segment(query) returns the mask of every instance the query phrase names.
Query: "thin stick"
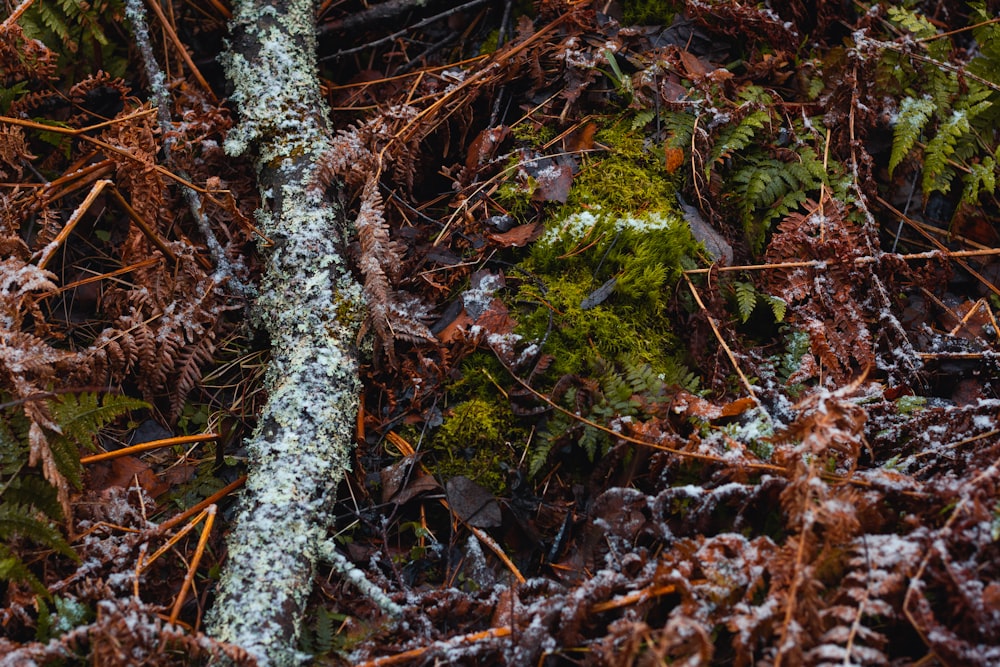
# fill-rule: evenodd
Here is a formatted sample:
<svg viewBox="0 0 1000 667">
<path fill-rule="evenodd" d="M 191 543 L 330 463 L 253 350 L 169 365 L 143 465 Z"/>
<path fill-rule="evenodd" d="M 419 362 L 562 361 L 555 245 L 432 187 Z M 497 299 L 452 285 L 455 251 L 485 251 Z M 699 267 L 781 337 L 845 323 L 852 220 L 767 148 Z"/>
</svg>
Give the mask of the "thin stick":
<svg viewBox="0 0 1000 667">
<path fill-rule="evenodd" d="M 206 517 L 197 546 L 180 591 L 171 612 L 169 623 L 175 624 L 192 583 L 195 571 L 196 571 L 204 552 L 207 541 L 214 523 L 216 512 L 216 505 L 212 504 L 206 510 Z"/>
<path fill-rule="evenodd" d="M 161 253 L 173 263 L 177 264 L 177 258 L 170 247 L 166 243 L 134 208 L 126 201 L 116 187 L 111 190 L 112 195 L 118 202 L 129 217 L 150 241 L 159 249 Z M 195 257 L 203 261 L 208 261 L 196 253 Z M 206 268 L 203 264 L 203 268 L 211 269 L 210 265 Z"/>
<path fill-rule="evenodd" d="M 16 7 L 12 13 L 4 20 L 2 25 L 4 28 L 8 28 L 15 23 L 26 10 L 33 4 L 34 0 L 24 0 L 21 4 Z"/>
<path fill-rule="evenodd" d="M 218 100 L 208 83 L 202 75 L 178 36 L 174 28 L 164 14 L 159 2 L 156 0 L 147 0 L 146 4 L 152 9 L 157 16 L 163 28 L 186 64 L 199 84 L 204 90 L 212 103 L 217 104 Z"/>
<path fill-rule="evenodd" d="M 341 50 L 334 54 L 320 58 L 319 62 L 336 59 L 389 43 L 401 37 L 414 30 L 427 26 L 461 11 L 486 3 L 489 0 L 471 0 L 471 1 L 429 17 L 384 37 L 357 47 Z"/>
<path fill-rule="evenodd" d="M 156 531 L 161 533 L 166 531 L 201 511 L 206 507 L 217 503 L 223 498 L 244 484 L 248 477 L 244 475 L 239 478 L 189 509 L 158 525 Z"/>
<path fill-rule="evenodd" d="M 74 210 L 69 219 L 54 239 L 46 245 L 41 252 L 36 266 L 40 269 L 44 269 L 51 258 L 77 225 L 84 212 L 90 207 L 104 188 L 112 184 L 111 180 L 99 180 L 92 188 L 82 203 Z"/>
<path fill-rule="evenodd" d="M 877 201 L 887 208 L 923 236 L 943 253 L 949 252 L 944 245 L 906 215 L 880 196 L 876 196 Z M 995 294 L 1000 296 L 1000 290 L 994 284 L 972 268 L 968 263 L 957 257 L 957 253 L 952 253 L 952 256 L 959 265 Z"/>
<path fill-rule="evenodd" d="M 117 450 L 80 458 L 83 465 L 103 461 L 165 447 L 215 440 L 219 438 L 219 434 L 211 433 L 173 437 L 137 444 Z"/>
<path fill-rule="evenodd" d="M 632 605 L 643 602 L 649 599 L 675 593 L 677 588 L 676 585 L 671 584 L 669 585 L 653 586 L 629 593 L 611 600 L 606 601 L 593 604 L 588 610 L 592 613 L 599 613 Z M 688 582 L 695 585 L 698 582 Z"/>
<path fill-rule="evenodd" d="M 976 250 L 952 251 L 943 248 L 919 253 L 903 254 L 887 253 L 878 258 L 869 256 L 856 258 L 849 261 L 856 265 L 872 264 L 889 257 L 907 261 L 933 259 L 938 257 L 953 258 L 976 257 L 1000 255 L 1000 248 L 988 248 Z M 693 275 L 735 271 L 754 271 L 785 268 L 820 268 L 827 265 L 843 263 L 836 260 L 810 260 L 806 261 L 771 263 L 749 265 L 721 266 L 684 270 L 684 275 Z"/>
<path fill-rule="evenodd" d="M 94 275 L 67 284 L 52 291 L 39 295 L 42 297 L 54 296 L 64 292 L 69 291 L 88 284 L 110 278 L 154 265 L 162 261 L 160 257 L 152 257 L 147 259 L 121 268 L 113 271 Z"/>
<path fill-rule="evenodd" d="M 722 335 L 714 318 L 710 315 L 697 290 L 691 281 L 689 276 L 685 275 L 684 277 L 696 302 L 705 315 L 716 337 L 726 354 L 744 386 L 752 399 L 760 406 L 759 400 L 753 388 L 748 379 L 737 362 L 734 354 Z"/>
<path fill-rule="evenodd" d="M 508 627 L 495 627 L 484 631 L 476 632 L 452 638 L 446 641 L 434 643 L 430 645 L 409 650 L 395 655 L 378 658 L 358 664 L 356 667 L 384 667 L 396 665 L 420 658 L 436 648 L 445 648 L 462 644 L 470 644 L 482 641 L 509 636 L 513 631 Z"/>
</svg>

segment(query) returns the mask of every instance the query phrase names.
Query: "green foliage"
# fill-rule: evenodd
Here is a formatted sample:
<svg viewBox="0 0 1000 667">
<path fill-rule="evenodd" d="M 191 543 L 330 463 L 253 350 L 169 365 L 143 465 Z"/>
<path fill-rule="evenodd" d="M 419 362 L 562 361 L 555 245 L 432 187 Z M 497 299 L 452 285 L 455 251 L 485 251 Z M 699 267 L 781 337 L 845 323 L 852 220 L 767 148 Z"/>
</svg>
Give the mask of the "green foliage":
<svg viewBox="0 0 1000 667">
<path fill-rule="evenodd" d="M 502 493 L 507 485 L 502 463 L 511 463 L 513 448 L 508 444 L 521 439 L 521 432 L 514 428 L 514 417 L 509 405 L 501 399 L 488 400 L 476 397 L 458 404 L 451 408 L 443 423 L 433 435 L 429 450 L 433 454 L 432 471 L 444 480 L 461 474 L 498 494 Z"/>
<path fill-rule="evenodd" d="M 46 589 L 21 560 L 15 538 L 75 559 L 75 554 L 53 523 L 64 519 L 57 489 L 48 482 L 37 469 L 26 467 L 29 454 L 31 425 L 20 406 L 14 405 L 5 409 L 0 417 L 0 533 L 0 579 L 29 584 L 39 595 L 46 595 Z M 43 428 L 45 443 L 60 475 L 76 488 L 81 488 L 82 476 L 79 448 L 83 445 L 91 448 L 94 435 L 102 428 L 130 410 L 148 407 L 144 402 L 118 395 L 100 395 L 88 392 L 45 399 L 45 407 L 57 429 Z"/>
<path fill-rule="evenodd" d="M 712 168 L 718 163 L 743 151 L 750 145 L 757 135 L 758 131 L 770 124 L 770 112 L 766 109 L 758 109 L 747 114 L 737 123 L 724 125 L 722 130 L 718 134 L 705 165 L 706 179 L 710 176 Z M 761 94 L 759 99 L 754 100 L 754 104 L 770 105 L 772 101 L 769 96 Z"/>
<path fill-rule="evenodd" d="M 93 620 L 95 614 L 88 606 L 73 599 L 57 596 L 51 599 L 55 609 L 51 612 L 44 598 L 40 597 L 35 601 L 38 606 L 38 620 L 36 630 L 36 639 L 40 642 L 47 642 L 52 639 L 56 639 L 66 633 Z"/>
<path fill-rule="evenodd" d="M 732 184 L 729 199 L 734 203 L 743 223 L 744 230 L 755 252 L 762 251 L 769 225 L 795 211 L 810 198 L 811 193 L 817 192 L 827 178 L 827 171 L 821 159 L 811 147 L 805 147 L 796 153 L 792 153 L 785 159 L 770 157 L 763 153 L 756 153 L 745 157 L 744 164 L 731 174 L 730 180 Z"/>
<path fill-rule="evenodd" d="M 930 119 L 935 109 L 935 104 L 930 97 L 915 98 L 907 96 L 901 103 L 898 116 L 895 121 L 893 145 L 889 165 L 889 173 L 893 173 L 895 169 L 910 152 Z"/>
<path fill-rule="evenodd" d="M 909 395 L 904 395 L 895 400 L 895 404 L 898 414 L 906 416 L 911 416 L 927 407 L 927 398 L 923 396 Z"/>
<path fill-rule="evenodd" d="M 711 119 L 696 111 L 702 105 L 693 105 L 691 113 L 673 110 L 662 114 L 661 120 L 667 134 L 666 149 L 684 150 L 686 164 L 691 158 L 692 148 L 698 152 L 696 162 L 703 165 L 702 180 L 710 187 L 721 187 L 722 200 L 742 225 L 743 230 L 754 252 L 761 252 L 772 223 L 799 209 L 804 202 L 817 199 L 819 190 L 823 184 L 841 194 L 847 190 L 846 170 L 835 161 L 825 165 L 815 146 L 821 142 L 824 132 L 822 118 L 788 117 L 781 112 L 773 94 L 758 86 L 749 85 L 740 90 L 734 103 L 715 88 L 690 90 L 690 96 L 714 110 Z"/>
<path fill-rule="evenodd" d="M 784 350 L 771 360 L 776 375 L 782 384 L 786 386 L 790 397 L 797 397 L 805 387 L 799 383 L 790 384 L 790 382 L 801 369 L 803 360 L 811 349 L 811 342 L 808 332 L 783 328 L 783 334 Z"/>
<path fill-rule="evenodd" d="M 995 194 L 1000 148 L 996 127 L 1000 114 L 1000 63 L 1000 29 L 993 23 L 974 28 L 973 34 L 979 44 L 978 53 L 965 69 L 977 78 L 964 76 L 963 72 L 945 64 L 953 48 L 951 40 L 944 36 L 924 43 L 931 59 L 911 59 L 903 55 L 886 59 L 881 67 L 890 69 L 906 91 L 895 120 L 889 167 L 891 173 L 911 155 L 918 157 L 922 175 L 922 190 L 925 197 L 935 192 L 948 193 L 956 176 L 960 174 L 963 182 L 961 202 L 976 205 L 982 194 Z M 921 38 L 933 37 L 938 31 L 927 19 L 911 10 L 899 7 L 888 10 L 891 20 L 905 30 Z M 975 24 L 992 18 L 982 1 L 970 4 L 970 20 Z"/>
<path fill-rule="evenodd" d="M 622 26 L 643 25 L 669 25 L 674 14 L 679 10 L 678 3 L 667 0 L 623 0 L 622 5 Z"/>
<path fill-rule="evenodd" d="M 47 400 L 49 411 L 61 431 L 47 433 L 48 442 L 60 473 L 78 489 L 81 485 L 81 466 L 79 462 L 79 451 L 81 447 L 93 449 L 93 438 L 98 431 L 129 411 L 142 409 L 150 407 L 148 403 L 122 395 L 102 394 L 84 392 L 77 394 L 66 394 Z"/>
<path fill-rule="evenodd" d="M 770 307 L 774 320 L 779 323 L 783 321 L 787 308 L 787 303 L 779 297 L 758 292 L 753 283 L 741 281 L 733 281 L 732 286 L 738 313 L 742 323 L 746 323 L 752 315 L 758 304 L 765 304 Z"/>
<path fill-rule="evenodd" d="M 995 84 L 1000 84 L 1000 24 L 991 21 L 995 20 L 994 12 L 988 8 L 984 0 L 969 3 L 970 13 L 970 21 L 978 26 L 971 31 L 978 45 L 978 53 L 968 65 L 968 70 L 972 73 Z"/>
<path fill-rule="evenodd" d="M 518 324 L 516 331 L 525 341 L 541 343 L 547 366 L 537 380 L 571 384 L 557 393 L 560 403 L 600 424 L 638 414 L 639 405 L 633 396 L 659 396 L 664 385 L 682 385 L 696 390 L 699 378 L 683 364 L 683 346 L 669 329 L 670 311 L 675 308 L 674 291 L 683 270 L 692 266 L 701 249 L 677 209 L 675 179 L 664 170 L 662 150 L 648 142 L 643 130 L 656 116 L 641 112 L 614 119 L 596 134 L 597 143 L 609 149 L 604 153 L 585 157 L 565 205 L 548 221 L 546 233 L 536 242 L 520 266 L 537 279 L 523 281 L 511 298 Z M 533 474 L 542 469 L 556 443 L 579 447 L 591 460 L 605 451 L 611 442 L 606 433 L 553 412 L 543 432 L 533 439 L 528 461 Z M 464 373 L 462 384 L 470 383 L 470 373 Z"/>
<path fill-rule="evenodd" d="M 116 24 L 121 25 L 124 14 L 124 4 L 122 0 L 93 0 L 86 2 L 79 0 L 47 0 L 43 2 L 35 2 L 22 16 L 19 22 L 26 36 L 39 40 L 60 54 L 60 61 L 65 67 L 84 66 L 97 66 L 116 77 L 125 76 L 127 65 L 126 54 L 121 52 L 120 40 L 108 36 L 108 29 Z"/>
<path fill-rule="evenodd" d="M 594 461 L 598 455 L 604 455 L 612 444 L 612 438 L 608 433 L 583 422 L 583 420 L 606 426 L 622 418 L 644 418 L 648 412 L 638 398 L 645 400 L 647 409 L 665 397 L 665 387 L 675 383 L 666 381 L 664 374 L 657 374 L 648 364 L 626 365 L 619 370 L 598 359 L 589 375 L 597 382 L 580 380 L 561 394 L 559 404 L 582 419 L 575 419 L 560 411 L 553 412 L 542 431 L 538 434 L 529 456 L 529 474 L 534 477 L 543 469 L 554 447 L 560 444 L 573 443 L 584 451 L 589 461 Z"/>
<path fill-rule="evenodd" d="M 661 115 L 661 122 L 668 138 L 666 144 L 668 148 L 684 150 L 689 158 L 696 117 L 694 114 L 677 111 L 667 111 Z"/>
<path fill-rule="evenodd" d="M 937 30 L 935 26 L 924 16 L 916 13 L 909 9 L 899 6 L 891 6 L 887 8 L 887 15 L 890 21 L 910 33 L 917 38 L 923 38 L 930 37 L 936 34 Z"/>
<path fill-rule="evenodd" d="M 310 625 L 305 625 L 302 629 L 302 635 L 300 641 L 300 648 L 307 653 L 316 656 L 327 654 L 336 648 L 345 648 L 336 645 L 337 633 L 337 627 L 349 618 L 343 614 L 332 612 L 320 605 L 316 611 L 316 620 Z"/>
</svg>

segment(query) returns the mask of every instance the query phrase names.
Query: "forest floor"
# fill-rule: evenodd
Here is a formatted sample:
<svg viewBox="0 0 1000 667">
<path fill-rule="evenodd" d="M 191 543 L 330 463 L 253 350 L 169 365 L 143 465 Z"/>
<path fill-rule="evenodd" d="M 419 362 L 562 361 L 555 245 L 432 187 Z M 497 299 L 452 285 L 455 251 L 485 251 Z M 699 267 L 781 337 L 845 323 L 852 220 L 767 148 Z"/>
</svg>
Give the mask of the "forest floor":
<svg viewBox="0 0 1000 667">
<path fill-rule="evenodd" d="M 365 157 L 342 165 L 332 156 L 322 180 L 356 220 L 350 253 L 369 302 L 356 454 L 330 523 L 340 554 L 404 611 L 395 619 L 333 568 L 319 571 L 299 645 L 311 664 L 702 665 L 1000 665 L 1000 367 L 998 361 L 1000 30 L 997 2 L 818 3 L 778 0 L 765 9 L 729 0 L 416 3 L 325 0 L 317 10 L 322 78 L 342 154 Z M 251 659 L 200 632 L 225 560 L 224 536 L 245 468 L 244 442 L 259 415 L 268 350 L 247 312 L 262 264 L 253 212 L 262 204 L 250 162 L 224 153 L 234 118 L 220 64 L 229 3 L 150 3 L 151 54 L 128 32 L 134 1 L 96 0 L 92 4 L 24 2 L 0 26 L 0 410 L 0 574 L 7 584 L 0 615 L 0 652 L 45 664 L 205 664 L 221 651 L 243 665 Z M 146 66 L 152 56 L 164 71 L 169 108 L 154 106 Z"/>
</svg>

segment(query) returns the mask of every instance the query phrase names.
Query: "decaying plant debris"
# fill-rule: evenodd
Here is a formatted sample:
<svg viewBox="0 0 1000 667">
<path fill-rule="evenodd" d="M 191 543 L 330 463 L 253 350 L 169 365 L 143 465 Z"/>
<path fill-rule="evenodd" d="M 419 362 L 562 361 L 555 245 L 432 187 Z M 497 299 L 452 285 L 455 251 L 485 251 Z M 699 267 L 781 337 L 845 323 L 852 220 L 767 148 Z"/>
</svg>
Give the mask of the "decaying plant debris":
<svg viewBox="0 0 1000 667">
<path fill-rule="evenodd" d="M 772 2 L 767 10 L 725 0 L 677 2 L 385 3 L 323 2 L 315 11 L 323 104 L 304 96 L 250 96 L 215 63 L 236 10 L 227 3 L 147 5 L 149 49 L 134 48 L 124 2 L 43 3 L 27 0 L 0 23 L 0 378 L 1 572 L 5 579 L 0 664 L 170 664 L 310 662 L 320 664 L 994 665 L 1000 662 L 1000 531 L 996 258 L 1000 29 L 995 2 L 827 3 Z M 286 553 L 306 563 L 288 608 L 239 610 L 242 589 L 288 583 L 263 545 L 251 570 L 237 537 L 228 558 L 224 534 L 256 520 L 232 498 L 248 473 L 243 508 L 286 472 L 259 444 L 282 430 L 298 455 L 334 441 L 357 444 L 345 480 L 339 462 L 310 494 L 309 538 Z M 326 357 L 337 388 L 309 389 L 318 406 L 347 405 L 321 431 L 260 410 L 293 384 L 296 335 L 339 337 L 342 354 Z M 333 217 L 331 233 L 313 238 L 266 215 L 297 198 Z M 248 298 L 279 304 L 291 270 L 318 260 L 323 268 L 295 292 L 307 303 L 278 310 L 281 321 L 250 314 Z M 304 297 L 330 280 L 335 264 L 342 296 Z M 319 133 L 316 145 L 291 142 L 304 120 Z M 279 58 L 293 90 L 300 65 Z M 252 629 L 261 616 L 279 630 L 272 636 Z"/>
</svg>

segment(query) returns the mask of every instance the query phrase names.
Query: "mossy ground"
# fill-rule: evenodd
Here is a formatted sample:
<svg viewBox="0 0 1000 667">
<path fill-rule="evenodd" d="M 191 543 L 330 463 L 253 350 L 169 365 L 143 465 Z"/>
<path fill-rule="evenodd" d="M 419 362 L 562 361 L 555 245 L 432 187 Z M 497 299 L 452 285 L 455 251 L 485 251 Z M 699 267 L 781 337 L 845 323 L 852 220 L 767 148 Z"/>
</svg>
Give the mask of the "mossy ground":
<svg viewBox="0 0 1000 667">
<path fill-rule="evenodd" d="M 630 399 L 638 384 L 645 390 L 649 377 L 662 385 L 698 383 L 685 365 L 685 344 L 669 324 L 676 307 L 675 290 L 683 270 L 694 266 L 702 251 L 677 209 L 674 181 L 664 167 L 662 153 L 627 113 L 607 120 L 595 136 L 596 145 L 606 150 L 581 156 L 567 203 L 541 212 L 547 230 L 522 257 L 517 270 L 508 272 L 510 290 L 504 295 L 518 323 L 516 330 L 524 346 L 534 344 L 553 361 L 535 384 L 551 384 L 564 377 L 592 378 L 599 389 L 590 414 L 604 421 L 636 412 Z M 512 414 L 507 393 L 514 385 L 506 369 L 487 353 L 477 353 L 466 361 L 462 378 L 451 386 L 444 424 L 431 436 L 430 448 L 435 454 L 434 471 L 443 477 L 464 474 L 496 492 L 504 489 L 503 469 L 516 468 L 532 426 Z M 574 425 L 557 419 L 542 427 L 538 449 L 529 453 L 533 472 L 538 470 L 553 442 Z M 530 189 L 513 181 L 500 185 L 506 208 L 519 216 L 534 210 Z M 602 438 L 588 431 L 582 437 L 592 459 Z M 532 149 L 538 148 L 534 132 L 514 133 Z"/>
</svg>

